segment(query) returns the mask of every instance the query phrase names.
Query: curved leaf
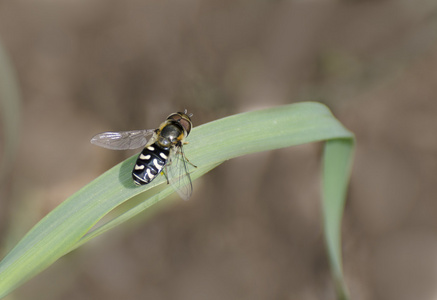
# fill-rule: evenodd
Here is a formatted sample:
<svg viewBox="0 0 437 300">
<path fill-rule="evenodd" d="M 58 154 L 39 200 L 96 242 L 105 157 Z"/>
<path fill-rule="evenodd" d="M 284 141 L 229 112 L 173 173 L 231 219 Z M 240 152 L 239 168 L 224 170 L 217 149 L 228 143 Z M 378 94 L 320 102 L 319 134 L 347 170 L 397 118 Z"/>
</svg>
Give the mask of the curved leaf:
<svg viewBox="0 0 437 300">
<path fill-rule="evenodd" d="M 353 149 L 353 134 L 348 131 L 332 115 L 328 108 L 320 103 L 304 102 L 240 114 L 228 117 L 194 128 L 188 139 L 189 143 L 184 149 L 188 158 L 199 167 L 190 171 L 194 180 L 226 160 L 251 153 L 281 148 L 311 142 L 326 140 L 324 160 L 323 185 L 323 212 L 325 220 L 325 235 L 327 243 L 328 255 L 340 296 L 347 298 L 342 272 L 340 244 L 340 228 L 346 190 Z M 6 257 L 0 264 L 0 296 L 4 296 L 14 288 L 36 274 L 42 271 L 59 258 L 94 237 L 139 213 L 172 193 L 172 188 L 166 184 L 162 175 L 148 185 L 141 187 L 135 186 L 131 179 L 131 171 L 137 156 L 133 156 L 109 170 L 66 200 L 34 226 Z M 142 197 L 133 206 L 118 212 L 110 220 L 96 226 L 97 222 L 120 205 L 135 196 Z"/>
</svg>

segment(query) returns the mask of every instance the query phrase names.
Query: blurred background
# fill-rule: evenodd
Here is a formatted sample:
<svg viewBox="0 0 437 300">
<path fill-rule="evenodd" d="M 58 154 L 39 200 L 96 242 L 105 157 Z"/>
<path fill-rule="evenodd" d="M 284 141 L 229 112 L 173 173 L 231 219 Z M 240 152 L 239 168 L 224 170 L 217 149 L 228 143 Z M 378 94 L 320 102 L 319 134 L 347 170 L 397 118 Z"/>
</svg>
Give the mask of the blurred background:
<svg viewBox="0 0 437 300">
<path fill-rule="evenodd" d="M 437 113 L 437 2 L 429 0 L 404 1 L 326 0 L 291 1 L 197 0 L 180 1 L 126 0 L 79 0 L 49 1 L 10 0 L 0 2 L 0 37 L 14 67 L 19 82 L 22 101 L 17 114 L 8 116 L 20 124 L 19 147 L 0 191 L 0 232 L 2 256 L 42 217 L 83 186 L 133 153 L 105 150 L 91 145 L 88 140 L 99 131 L 155 128 L 169 113 L 186 108 L 193 113 L 194 126 L 236 113 L 301 101 L 319 101 L 329 106 L 338 119 L 356 134 L 358 143 L 343 225 L 343 249 L 345 276 L 353 299 L 437 299 Z M 146 213 L 101 236 L 63 258 L 15 291 L 8 299 L 191 299 L 335 299 L 321 231 L 320 198 L 320 170 L 321 144 L 310 144 L 238 158 L 227 162 L 194 183 L 194 194 L 190 201 L 162 201 L 153 213 Z M 6 135 L 1 129 L 0 154 L 6 153 Z"/>
</svg>

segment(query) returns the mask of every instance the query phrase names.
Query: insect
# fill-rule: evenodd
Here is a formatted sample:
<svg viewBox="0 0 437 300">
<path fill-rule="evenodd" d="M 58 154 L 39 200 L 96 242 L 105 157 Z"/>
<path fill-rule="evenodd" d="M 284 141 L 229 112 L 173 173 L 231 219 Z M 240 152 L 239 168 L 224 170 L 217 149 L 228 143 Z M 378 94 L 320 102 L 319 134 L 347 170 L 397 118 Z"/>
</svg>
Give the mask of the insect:
<svg viewBox="0 0 437 300">
<path fill-rule="evenodd" d="M 133 180 L 136 185 L 144 185 L 149 183 L 161 173 L 165 175 L 167 181 L 178 193 L 185 200 L 189 199 L 192 193 L 192 182 L 188 171 L 187 164 L 188 163 L 195 167 L 186 157 L 183 151 L 183 145 L 186 144 L 185 139 L 191 131 L 192 125 L 191 118 L 193 114 L 187 114 L 187 109 L 183 112 L 177 112 L 170 114 L 164 122 L 156 129 L 149 129 L 128 131 L 112 132 L 106 132 L 95 135 L 91 140 L 91 143 L 105 148 L 116 150 L 120 150 L 135 149 L 140 147 L 144 147 L 137 159 L 132 172 L 132 176 Z"/>
</svg>

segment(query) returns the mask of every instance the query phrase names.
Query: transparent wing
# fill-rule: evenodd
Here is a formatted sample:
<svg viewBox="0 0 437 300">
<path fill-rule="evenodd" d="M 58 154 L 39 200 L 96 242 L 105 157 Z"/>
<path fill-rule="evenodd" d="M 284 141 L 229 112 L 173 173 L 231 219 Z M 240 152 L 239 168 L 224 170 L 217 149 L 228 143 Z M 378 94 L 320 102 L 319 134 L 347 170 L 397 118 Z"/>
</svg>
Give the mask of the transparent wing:
<svg viewBox="0 0 437 300">
<path fill-rule="evenodd" d="M 98 146 L 114 150 L 121 150 L 134 149 L 139 148 L 144 146 L 153 139 L 155 139 L 154 134 L 155 131 L 152 129 L 147 130 L 136 130 L 130 131 L 110 132 L 106 132 L 98 134 L 93 137 L 90 142 Z"/>
<path fill-rule="evenodd" d="M 178 193 L 183 200 L 187 200 L 190 198 L 193 189 L 191 179 L 188 171 L 187 164 L 185 157 L 183 153 L 182 147 L 176 147 L 171 150 L 168 161 L 165 168 L 167 177 L 170 184 Z"/>
</svg>

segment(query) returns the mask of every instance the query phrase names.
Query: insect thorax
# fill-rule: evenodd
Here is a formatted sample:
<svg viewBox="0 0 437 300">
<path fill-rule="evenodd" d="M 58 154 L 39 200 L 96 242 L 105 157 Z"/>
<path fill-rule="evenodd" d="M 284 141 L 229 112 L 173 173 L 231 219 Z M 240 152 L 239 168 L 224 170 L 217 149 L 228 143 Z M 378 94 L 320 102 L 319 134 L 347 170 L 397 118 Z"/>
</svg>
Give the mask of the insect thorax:
<svg viewBox="0 0 437 300">
<path fill-rule="evenodd" d="M 177 144 L 184 138 L 185 132 L 184 134 L 184 129 L 177 123 L 175 123 L 171 122 L 164 126 L 160 132 L 159 133 L 157 138 L 157 142 L 160 146 L 164 148 L 168 148 Z"/>
</svg>

